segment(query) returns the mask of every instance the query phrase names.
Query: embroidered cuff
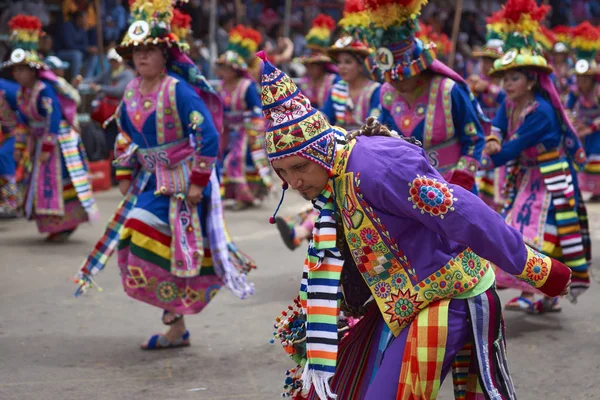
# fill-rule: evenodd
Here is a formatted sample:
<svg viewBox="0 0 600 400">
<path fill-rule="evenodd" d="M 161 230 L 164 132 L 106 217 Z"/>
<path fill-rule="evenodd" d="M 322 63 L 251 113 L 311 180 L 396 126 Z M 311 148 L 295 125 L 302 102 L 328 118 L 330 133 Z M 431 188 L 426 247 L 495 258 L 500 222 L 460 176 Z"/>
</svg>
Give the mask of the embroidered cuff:
<svg viewBox="0 0 600 400">
<path fill-rule="evenodd" d="M 494 141 L 498 143 L 499 144 L 501 144 L 501 139 L 496 136 L 492 134 L 489 134 L 485 139 L 486 143 L 489 142 Z"/>
<path fill-rule="evenodd" d="M 210 179 L 210 176 L 212 172 L 215 157 L 200 156 L 196 155 L 194 158 L 194 162 L 191 175 L 190 176 L 190 183 L 203 187 L 207 185 Z"/>
<path fill-rule="evenodd" d="M 42 153 L 43 152 L 50 152 L 54 150 L 55 144 L 55 140 L 56 140 L 55 136 L 51 135 L 52 134 L 48 134 L 44 136 L 41 148 Z"/>
<path fill-rule="evenodd" d="M 133 176 L 133 170 L 134 169 L 130 168 L 117 167 L 116 170 L 116 179 L 117 181 L 128 180 L 132 180 Z"/>
<path fill-rule="evenodd" d="M 525 282 L 538 289 L 545 294 L 552 297 L 560 295 L 568 283 L 571 275 L 570 269 L 565 265 L 556 260 L 542 254 L 534 250 L 527 245 L 527 257 L 523 272 L 516 277 Z"/>
</svg>

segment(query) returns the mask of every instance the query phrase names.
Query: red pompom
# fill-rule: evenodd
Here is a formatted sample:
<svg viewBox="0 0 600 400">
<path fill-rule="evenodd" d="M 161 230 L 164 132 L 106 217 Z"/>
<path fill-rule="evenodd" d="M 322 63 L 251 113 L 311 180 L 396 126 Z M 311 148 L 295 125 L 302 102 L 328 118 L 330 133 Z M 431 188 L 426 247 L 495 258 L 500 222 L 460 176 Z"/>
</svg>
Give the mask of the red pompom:
<svg viewBox="0 0 600 400">
<path fill-rule="evenodd" d="M 282 185 L 282 189 L 285 190 L 287 190 L 289 188 L 289 184 L 286 182 L 285 181 Z"/>
<path fill-rule="evenodd" d="M 269 223 L 273 225 L 274 223 L 275 225 L 276 221 L 274 217 L 270 217 L 269 219 Z"/>
</svg>

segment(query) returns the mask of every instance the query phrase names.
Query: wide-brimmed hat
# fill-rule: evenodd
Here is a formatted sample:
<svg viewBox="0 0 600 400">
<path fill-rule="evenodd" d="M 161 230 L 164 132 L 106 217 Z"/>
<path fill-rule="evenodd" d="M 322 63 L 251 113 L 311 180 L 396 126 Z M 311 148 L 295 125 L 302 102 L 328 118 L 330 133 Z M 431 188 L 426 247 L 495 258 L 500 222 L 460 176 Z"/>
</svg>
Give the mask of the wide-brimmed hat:
<svg viewBox="0 0 600 400">
<path fill-rule="evenodd" d="M 568 54 L 571 49 L 570 49 L 572 38 L 572 27 L 563 25 L 559 25 L 552 28 L 552 31 L 555 36 L 556 40 L 553 47 L 552 52 L 560 54 Z"/>
<path fill-rule="evenodd" d="M 587 21 L 585 21 L 572 29 L 572 37 L 571 46 L 576 52 L 576 61 L 572 73 L 578 75 L 600 75 L 600 69 L 596 60 L 597 53 L 600 48 L 600 29 L 592 25 Z"/>
<path fill-rule="evenodd" d="M 186 40 L 186 36 L 190 29 L 191 19 L 189 16 L 174 8 L 174 0 L 135 0 L 130 4 L 131 14 L 130 20 L 132 21 L 121 43 L 116 49 L 121 56 L 126 59 L 130 58 L 134 47 L 152 45 L 165 46 L 168 48 L 176 48 L 183 53 L 187 53 L 190 47 Z"/>
<path fill-rule="evenodd" d="M 501 28 L 501 21 L 498 20 L 498 15 L 493 15 L 486 19 L 486 43 L 479 49 L 472 51 L 472 57 L 497 59 L 502 56 L 502 48 L 504 44 L 500 30 Z"/>
<path fill-rule="evenodd" d="M 13 50 L 8 61 L 4 62 L 2 67 L 7 68 L 19 65 L 26 65 L 34 69 L 41 70 L 46 70 L 50 68 L 43 62 L 43 57 L 38 53 L 39 39 L 42 34 L 42 23 L 37 17 L 28 15 L 19 14 L 12 18 L 8 23 L 11 32 L 9 41 Z"/>
<path fill-rule="evenodd" d="M 310 30 L 305 37 L 306 41 L 307 54 L 300 57 L 295 61 L 305 64 L 318 63 L 332 63 L 333 60 L 327 54 L 328 48 L 330 45 L 332 33 L 335 27 L 335 21 L 329 16 L 325 14 L 319 14 L 314 20 Z"/>
<path fill-rule="evenodd" d="M 529 69 L 549 73 L 554 71 L 542 54 L 543 50 L 536 40 L 535 35 L 540 28 L 540 22 L 544 19 L 550 8 L 544 5 L 538 6 L 535 0 L 508 0 L 501 10 L 496 13 L 495 18 L 499 21 L 500 29 L 504 39 L 503 56 L 494 62 L 490 75 L 498 75 L 512 69 Z"/>
<path fill-rule="evenodd" d="M 250 65 L 255 58 L 255 55 L 262 40 L 261 34 L 255 30 L 242 25 L 238 25 L 231 30 L 229 36 L 229 43 L 227 51 L 220 56 L 216 62 L 217 65 L 227 65 L 236 70 L 244 72 L 248 71 Z"/>
<path fill-rule="evenodd" d="M 328 50 L 328 55 L 335 59 L 341 53 L 349 53 L 357 55 L 358 57 L 365 58 L 374 53 L 368 42 L 368 34 L 367 30 L 370 22 L 368 14 L 363 0 L 345 0 L 343 18 L 338 22 L 338 26 L 342 29 L 342 34 Z"/>
</svg>

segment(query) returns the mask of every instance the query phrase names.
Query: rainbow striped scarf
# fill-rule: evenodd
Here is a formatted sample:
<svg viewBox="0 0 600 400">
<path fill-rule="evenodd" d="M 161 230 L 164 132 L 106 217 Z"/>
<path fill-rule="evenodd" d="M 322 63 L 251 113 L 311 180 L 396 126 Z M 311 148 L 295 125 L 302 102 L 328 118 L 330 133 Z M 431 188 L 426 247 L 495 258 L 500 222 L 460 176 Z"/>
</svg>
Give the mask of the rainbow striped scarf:
<svg viewBox="0 0 600 400">
<path fill-rule="evenodd" d="M 338 337 L 337 326 L 340 309 L 341 293 L 340 286 L 341 274 L 344 262 L 342 255 L 336 245 L 336 224 L 334 219 L 335 205 L 332 186 L 331 181 L 313 203 L 314 208 L 320 213 L 313 229 L 313 237 L 309 245 L 308 254 L 305 262 L 300 291 L 300 298 L 303 309 L 307 317 L 306 334 L 306 344 L 307 360 L 302 376 L 303 386 L 306 391 L 313 385 L 320 399 L 327 399 L 335 396 L 330 387 L 329 380 L 335 373 L 338 349 Z"/>
</svg>

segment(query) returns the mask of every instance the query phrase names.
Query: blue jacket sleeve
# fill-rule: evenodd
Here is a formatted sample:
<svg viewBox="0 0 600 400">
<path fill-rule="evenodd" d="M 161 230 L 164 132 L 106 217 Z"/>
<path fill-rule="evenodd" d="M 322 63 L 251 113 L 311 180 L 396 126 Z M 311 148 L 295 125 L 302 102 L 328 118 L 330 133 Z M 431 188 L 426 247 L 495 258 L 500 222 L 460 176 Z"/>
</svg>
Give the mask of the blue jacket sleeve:
<svg viewBox="0 0 600 400">
<path fill-rule="evenodd" d="M 459 136 L 461 144 L 461 153 L 463 157 L 471 157 L 478 161 L 481 159 L 482 152 L 485 146 L 485 141 L 484 132 L 482 127 L 476 110 L 466 90 L 457 83 L 451 91 L 452 113 L 454 123 L 455 131 Z"/>
<path fill-rule="evenodd" d="M 335 114 L 333 104 L 332 95 L 332 91 L 331 89 L 324 104 L 322 107 L 320 111 L 321 111 L 323 115 L 325 115 L 328 120 L 331 124 L 335 124 Z"/>
<path fill-rule="evenodd" d="M 381 87 L 379 86 L 373 93 L 371 97 L 370 102 L 369 116 L 373 116 L 379 118 L 381 113 L 380 104 L 380 91 Z"/>
<path fill-rule="evenodd" d="M 176 84 L 176 92 L 177 106 L 185 136 L 191 136 L 190 141 L 195 148 L 194 157 L 194 163 L 190 177 L 190 183 L 204 187 L 208 185 L 218 151 L 218 146 L 219 136 L 210 113 L 205 103 L 191 87 L 185 82 L 181 81 Z"/>
<path fill-rule="evenodd" d="M 571 110 L 575 107 L 577 100 L 577 96 L 571 90 L 568 95 L 566 106 L 567 109 Z"/>
<path fill-rule="evenodd" d="M 523 122 L 509 140 L 505 141 L 500 152 L 490 157 L 494 167 L 503 165 L 512 160 L 518 158 L 521 153 L 532 146 L 537 146 L 541 149 L 552 149 L 557 147 L 560 143 L 562 136 L 556 115 L 550 105 L 542 102 L 536 109 L 526 116 Z"/>
<path fill-rule="evenodd" d="M 251 112 L 253 118 L 258 117 L 262 117 L 262 105 L 260 95 L 256 84 L 253 83 L 247 88 L 245 96 L 245 101 L 247 110 Z"/>
<path fill-rule="evenodd" d="M 62 110 L 57 96 L 52 87 L 47 85 L 40 92 L 37 102 L 38 113 L 42 116 L 46 117 L 48 122 L 48 128 L 46 133 L 42 140 L 42 151 L 52 151 L 55 146 L 60 127 L 60 123 L 62 119 Z"/>
</svg>

